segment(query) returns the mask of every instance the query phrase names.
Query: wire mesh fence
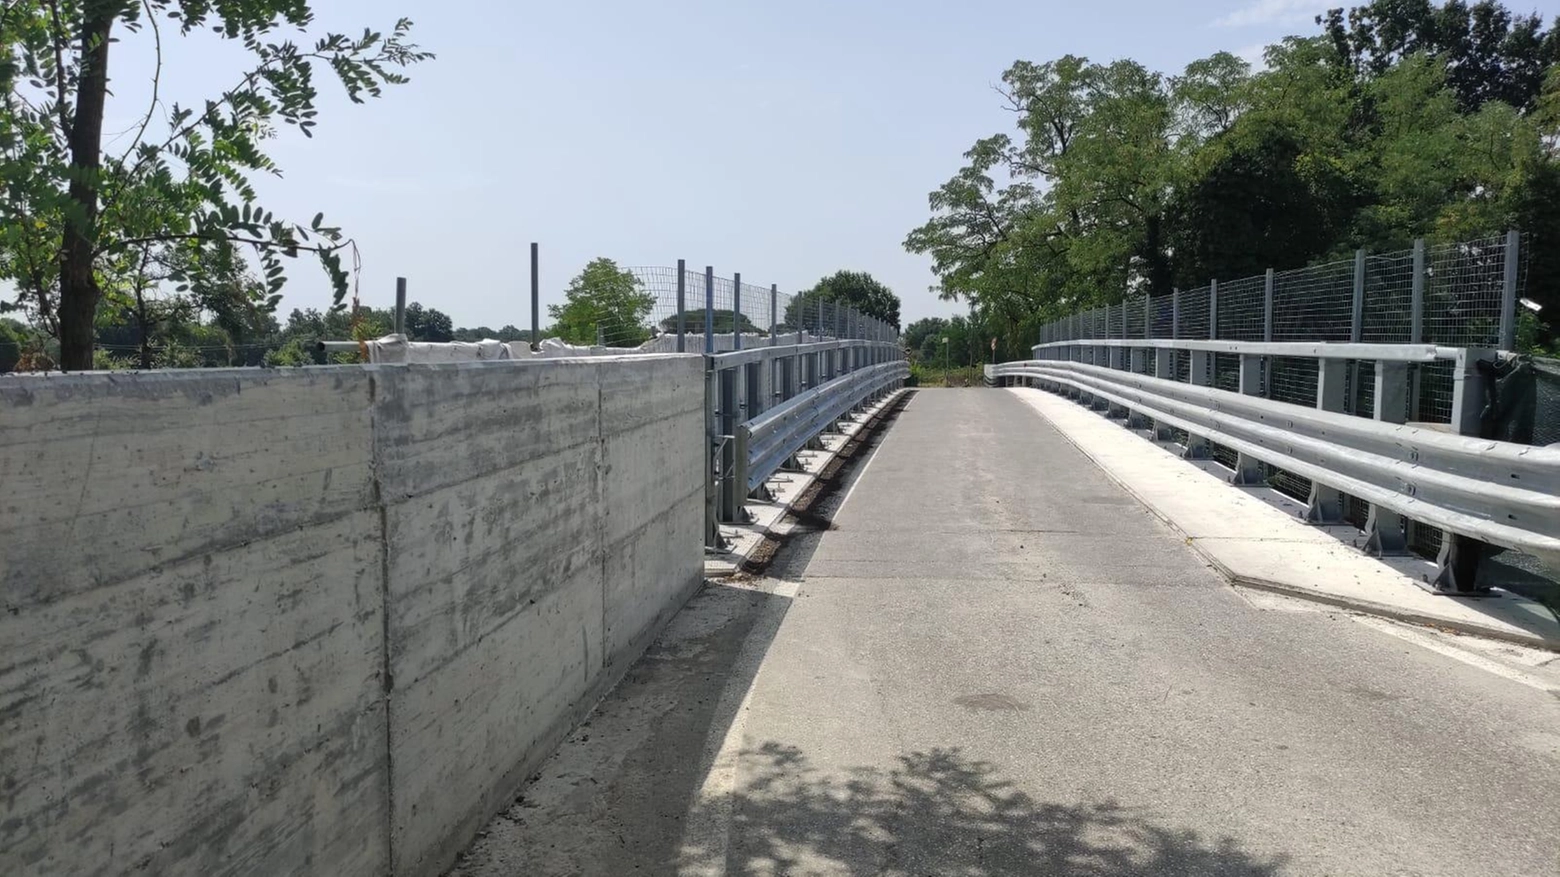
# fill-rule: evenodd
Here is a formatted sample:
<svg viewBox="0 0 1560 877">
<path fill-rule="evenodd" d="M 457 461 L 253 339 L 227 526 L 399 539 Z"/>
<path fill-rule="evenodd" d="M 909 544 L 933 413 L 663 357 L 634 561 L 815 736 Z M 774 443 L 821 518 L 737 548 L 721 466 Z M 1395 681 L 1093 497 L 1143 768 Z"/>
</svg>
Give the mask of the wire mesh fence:
<svg viewBox="0 0 1560 877">
<path fill-rule="evenodd" d="M 1221 340 L 1248 341 L 1265 341 L 1265 277 L 1252 277 L 1219 285 L 1218 293 L 1217 322 L 1217 338 Z"/>
<path fill-rule="evenodd" d="M 1059 320 L 1042 328 L 1041 340 L 1154 339 L 1437 345 L 1445 347 L 1510 349 L 1515 346 L 1516 305 L 1526 288 L 1523 236 L 1514 232 L 1470 241 L 1415 245 L 1412 249 L 1372 255 L 1362 251 L 1348 259 L 1218 283 L 1147 300 L 1138 297 Z M 1329 405 L 1346 414 L 1395 422 L 1451 423 L 1454 415 L 1454 363 L 1444 360 L 1385 370 L 1369 359 L 1338 363 L 1339 388 L 1328 389 Z M 1308 407 L 1320 407 L 1321 366 L 1314 356 L 1259 356 L 1259 387 L 1245 389 L 1273 400 Z M 1174 379 L 1239 392 L 1242 367 L 1240 354 L 1194 355 L 1186 350 L 1156 350 L 1157 356 L 1172 356 Z M 1304 501 L 1313 489 L 1310 480 L 1270 465 L 1264 467 L 1270 487 Z M 1436 528 L 1407 523 L 1405 536 L 1414 551 L 1434 557 L 1443 536 Z M 1346 521 L 1364 527 L 1371 505 L 1357 497 L 1345 496 L 1342 512 Z M 1560 367 L 1540 378 L 1540 392 L 1560 399 Z M 1213 443 L 1211 457 L 1228 467 L 1236 465 L 1236 451 Z M 1560 413 L 1550 419 L 1548 441 L 1557 441 Z M 1403 381 L 1403 387 L 1377 386 L 1380 378 Z M 1378 398 L 1392 404 L 1378 411 Z M 1174 439 L 1185 442 L 1190 438 L 1178 432 Z"/>
<path fill-rule="evenodd" d="M 890 341 L 898 337 L 897 327 L 821 296 L 784 294 L 774 286 L 763 286 L 717 275 L 708 269 L 683 268 L 679 282 L 679 269 L 672 267 L 635 267 L 628 269 L 637 280 L 640 292 L 652 300 L 648 325 L 601 329 L 601 343 L 610 346 L 634 346 L 628 343 L 643 333 L 657 349 L 669 347 L 681 333 L 687 351 L 718 352 L 740 346 L 775 343 L 798 343 L 828 339 L 856 339 Z"/>
<path fill-rule="evenodd" d="M 1041 340 L 1076 340 L 1094 338 L 1168 338 L 1246 341 L 1311 342 L 1420 343 L 1459 347 L 1508 348 L 1512 345 L 1516 300 L 1522 296 L 1526 282 L 1525 237 L 1514 232 L 1467 241 L 1418 245 L 1412 249 L 1345 259 L 1272 274 L 1270 296 L 1268 277 L 1259 275 L 1157 297 L 1146 305 L 1141 297 L 1127 298 L 1123 303 L 1081 312 L 1043 327 Z"/>
</svg>

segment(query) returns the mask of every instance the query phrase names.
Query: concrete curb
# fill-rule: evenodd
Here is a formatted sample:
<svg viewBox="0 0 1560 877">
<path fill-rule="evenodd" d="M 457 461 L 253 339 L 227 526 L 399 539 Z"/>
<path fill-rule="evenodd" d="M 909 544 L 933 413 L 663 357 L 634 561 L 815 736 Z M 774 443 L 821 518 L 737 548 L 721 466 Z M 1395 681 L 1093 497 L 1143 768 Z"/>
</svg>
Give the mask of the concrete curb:
<svg viewBox="0 0 1560 877">
<path fill-rule="evenodd" d="M 1525 646 L 1560 652 L 1560 621 L 1547 633 L 1533 632 L 1446 615 L 1439 615 L 1356 596 L 1327 592 L 1236 570 L 1216 556 L 1202 539 L 1187 530 L 1150 495 L 1109 466 L 1096 451 L 1082 443 L 1079 438 L 1037 407 L 1031 406 L 1043 418 L 1112 480 L 1160 520 L 1181 536 L 1194 551 L 1233 586 L 1252 588 L 1373 616 Z M 1414 589 L 1415 596 L 1425 593 L 1411 582 L 1405 581 L 1404 587 Z M 1437 600 L 1456 600 L 1451 596 L 1428 595 Z M 1130 434 L 1150 447 L 1159 448 L 1136 434 Z M 1510 594 L 1509 599 L 1526 600 Z M 1076 407 L 1073 402 L 1058 399 Z"/>
</svg>

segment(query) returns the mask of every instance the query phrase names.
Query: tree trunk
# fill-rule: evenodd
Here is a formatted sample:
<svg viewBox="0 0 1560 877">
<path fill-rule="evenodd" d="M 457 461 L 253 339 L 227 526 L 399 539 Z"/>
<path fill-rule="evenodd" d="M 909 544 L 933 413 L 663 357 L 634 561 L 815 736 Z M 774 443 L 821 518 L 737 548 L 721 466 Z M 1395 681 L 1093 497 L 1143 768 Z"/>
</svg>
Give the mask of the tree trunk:
<svg viewBox="0 0 1560 877">
<path fill-rule="evenodd" d="M 99 203 L 97 172 L 101 165 L 101 138 L 106 97 L 109 38 L 115 15 L 115 5 L 101 2 L 88 2 L 79 46 L 82 60 L 75 115 L 68 133 L 72 172 L 68 198 L 77 205 L 77 214 L 65 223 L 61 258 L 59 314 L 62 369 L 70 372 L 92 368 L 96 310 L 101 294 L 94 269 Z"/>
</svg>

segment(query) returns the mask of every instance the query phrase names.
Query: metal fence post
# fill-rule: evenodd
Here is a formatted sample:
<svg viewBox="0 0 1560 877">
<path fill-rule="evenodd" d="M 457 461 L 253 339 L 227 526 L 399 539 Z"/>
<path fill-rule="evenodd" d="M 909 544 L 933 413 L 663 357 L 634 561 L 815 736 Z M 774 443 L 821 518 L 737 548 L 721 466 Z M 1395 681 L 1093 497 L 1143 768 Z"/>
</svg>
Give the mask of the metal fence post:
<svg viewBox="0 0 1560 877">
<path fill-rule="evenodd" d="M 1218 314 L 1219 310 L 1218 293 L 1218 281 L 1215 279 L 1210 281 L 1208 319 L 1209 325 L 1208 340 L 1218 340 Z"/>
<path fill-rule="evenodd" d="M 776 346 L 778 342 L 777 332 L 778 326 L 778 289 L 777 284 L 772 284 L 770 292 L 770 346 Z"/>
<path fill-rule="evenodd" d="M 676 351 L 680 353 L 686 352 L 686 271 L 685 260 L 677 259 L 676 305 L 677 309 L 676 322 Z"/>
<path fill-rule="evenodd" d="M 1510 230 L 1506 236 L 1499 338 L 1499 348 L 1508 352 L 1516 348 L 1516 299 L 1519 269 L 1520 233 L 1516 230 Z"/>
<path fill-rule="evenodd" d="M 1426 244 L 1424 238 L 1414 240 L 1411 286 L 1410 343 L 1415 344 L 1424 343 L 1424 329 L 1423 325 L 1424 313 L 1425 278 L 1426 256 Z"/>
<path fill-rule="evenodd" d="M 1274 313 L 1274 299 L 1276 283 L 1275 269 L 1269 268 L 1265 272 L 1264 291 L 1264 315 L 1263 338 L 1264 342 L 1273 342 Z"/>
<path fill-rule="evenodd" d="M 397 335 L 405 336 L 405 320 L 407 292 L 407 280 L 403 277 L 397 277 L 396 284 L 396 300 L 394 318 L 394 330 Z"/>
<path fill-rule="evenodd" d="M 1180 314 L 1180 289 L 1172 289 L 1172 313 L 1171 340 L 1179 340 Z"/>
<path fill-rule="evenodd" d="M 707 266 L 705 273 L 705 311 L 704 315 L 705 353 L 709 355 L 714 353 L 713 312 L 714 308 L 714 278 L 712 266 Z"/>
<path fill-rule="evenodd" d="M 1366 251 L 1362 248 L 1356 251 L 1353 284 L 1351 317 L 1350 342 L 1357 343 L 1361 342 L 1363 331 L 1364 305 L 1364 298 L 1366 274 Z"/>
<path fill-rule="evenodd" d="M 530 247 L 530 282 L 531 312 L 531 331 L 530 346 L 533 351 L 539 350 L 540 339 L 539 333 L 539 247 L 537 242 L 531 242 Z"/>
<path fill-rule="evenodd" d="M 741 350 L 742 323 L 741 319 L 741 272 L 735 272 L 733 278 L 733 305 L 732 318 L 733 350 Z"/>
</svg>

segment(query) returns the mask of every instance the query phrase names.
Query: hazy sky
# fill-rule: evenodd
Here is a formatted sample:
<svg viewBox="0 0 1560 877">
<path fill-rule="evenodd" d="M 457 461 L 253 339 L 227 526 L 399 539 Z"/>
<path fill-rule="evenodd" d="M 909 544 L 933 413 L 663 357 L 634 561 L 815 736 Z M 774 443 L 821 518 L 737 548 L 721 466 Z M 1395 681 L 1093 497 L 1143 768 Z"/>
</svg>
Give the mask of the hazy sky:
<svg viewBox="0 0 1560 877">
<path fill-rule="evenodd" d="M 407 276 L 412 298 L 451 314 L 457 325 L 527 325 L 527 242 L 541 243 L 543 303 L 558 301 L 569 278 L 594 256 L 608 256 L 623 266 L 689 264 L 793 292 L 840 268 L 870 271 L 902 297 L 905 320 L 964 310 L 932 295 L 929 260 L 903 251 L 905 233 L 927 219 L 926 194 L 954 174 L 973 141 L 1013 126 L 991 87 L 1014 59 L 1045 61 L 1070 52 L 1101 61 L 1127 56 L 1166 72 L 1223 48 L 1256 58 L 1262 46 L 1288 33 L 1313 33 L 1312 15 L 1334 3 L 1303 0 L 1095 0 L 1088 2 L 789 0 L 785 2 L 479 2 L 463 0 L 317 0 L 318 30 L 389 26 L 399 14 L 415 20 L 414 39 L 439 57 L 411 71 L 412 82 L 360 107 L 348 104 L 330 82 L 314 139 L 286 130 L 271 147 L 286 176 L 261 187 L 273 212 L 305 222 L 319 210 L 359 242 L 363 302 L 388 306 L 397 274 Z M 166 38 L 163 98 L 188 102 L 214 95 L 241 71 L 242 55 L 213 41 Z M 114 58 L 116 96 L 106 130 L 129 128 L 149 81 L 144 34 L 128 36 Z M 293 264 L 283 308 L 327 305 L 328 285 L 313 262 Z M 1536 4 L 1551 19 L 1560 0 Z"/>
</svg>

